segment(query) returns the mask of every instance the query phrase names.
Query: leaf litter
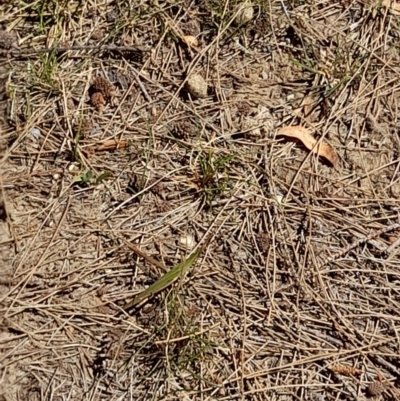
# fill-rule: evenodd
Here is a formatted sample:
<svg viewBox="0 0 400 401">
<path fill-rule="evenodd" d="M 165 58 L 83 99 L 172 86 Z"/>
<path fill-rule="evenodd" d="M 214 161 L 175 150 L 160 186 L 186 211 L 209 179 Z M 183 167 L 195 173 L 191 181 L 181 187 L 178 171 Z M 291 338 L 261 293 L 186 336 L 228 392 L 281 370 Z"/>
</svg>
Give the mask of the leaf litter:
<svg viewBox="0 0 400 401">
<path fill-rule="evenodd" d="M 278 136 L 283 136 L 288 137 L 295 138 L 301 141 L 306 148 L 310 150 L 314 153 L 327 159 L 335 168 L 336 164 L 337 166 L 338 156 L 336 152 L 328 143 L 319 141 L 313 137 L 313 136 L 307 128 L 300 126 L 288 126 L 280 129 L 277 133 Z"/>
<path fill-rule="evenodd" d="M 127 398 L 142 400 L 237 400 L 357 399 L 371 380 L 370 372 L 380 371 L 390 383 L 397 372 L 399 323 L 392 312 L 398 310 L 399 249 L 397 239 L 389 239 L 387 230 L 397 219 L 400 194 L 397 131 L 394 118 L 400 96 L 396 78 L 399 74 L 398 29 L 393 11 L 361 2 L 291 2 L 256 3 L 252 21 L 233 22 L 236 2 L 131 2 L 127 3 L 93 2 L 72 10 L 74 2 L 44 1 L 39 20 L 37 3 L 18 8 L 16 0 L 2 14 L 4 27 L 18 38 L 20 50 L 6 43 L 3 82 L 10 90 L 4 105 L 9 114 L 3 117 L 14 124 L 1 177 L 11 238 L 3 240 L 0 251 L 5 272 L 0 288 L 5 323 L 0 350 L 3 366 L 0 393 L 6 399 L 40 399 L 50 391 L 53 397 L 112 401 Z M 304 97 L 302 118 L 318 119 L 318 124 L 341 148 L 341 162 L 334 170 L 318 163 L 298 152 L 292 157 L 272 139 L 274 128 L 293 118 L 300 98 Z M 181 276 L 182 266 L 162 278 L 165 266 L 178 266 L 190 252 L 178 239 L 189 234 L 199 240 L 208 232 L 213 235 L 198 265 L 184 285 L 173 285 Z M 84 43 L 97 26 L 103 29 L 106 49 L 70 48 L 57 53 L 57 70 L 50 70 L 52 57 L 37 57 L 30 49 L 46 50 L 46 37 L 56 35 L 54 42 Z M 186 78 L 195 73 L 204 77 L 203 89 L 187 97 L 182 89 Z M 107 86 L 95 85 L 96 101 L 90 108 L 90 76 L 109 77 L 113 93 L 107 98 Z M 134 55 L 129 49 L 115 49 L 127 40 L 152 52 Z M 189 187 L 193 172 L 201 173 L 202 166 L 208 167 L 200 188 Z M 133 299 L 139 303 L 118 319 L 111 312 Z M 91 143 L 107 151 L 74 157 L 74 148 L 84 151 Z M 150 259 L 134 255 L 121 239 L 137 244 Z M 128 190 L 132 174 L 140 176 L 139 195 Z M 312 136 L 309 145 L 322 159 L 321 142 Z M 196 49 L 184 43 L 183 35 L 193 35 L 200 43 Z M 285 196 L 291 194 L 291 202 L 271 202 L 271 195 Z M 234 155 L 236 159 L 224 170 L 216 168 Z M 164 264 L 157 273 L 148 266 L 155 261 Z M 30 55 L 29 69 L 16 56 Z M 36 140 L 30 133 L 35 126 L 43 133 Z M 90 117 L 97 132 L 84 122 L 82 116 Z M 158 181 L 166 186 L 160 191 L 150 183 Z M 334 200 L 343 196 L 353 202 L 342 204 Z M 73 120 L 81 121 L 72 138 Z M 53 112 L 53 119 L 42 120 L 48 110 Z M 335 361 L 348 368 L 330 369 Z M 78 170 L 81 185 L 72 185 Z M 90 299 L 102 301 L 101 309 L 94 306 Z M 71 98 L 75 107 L 61 108 Z M 352 369 L 362 370 L 365 374 L 351 375 Z M 63 220 L 64 204 L 71 204 Z M 194 21 L 200 30 L 187 28 Z M 365 121 L 369 114 L 378 124 Z M 109 176 L 108 185 L 97 185 Z M 387 387 L 390 398 L 399 398 Z M 207 201 L 205 194 L 219 194 Z M 101 132 L 101 143 L 93 143 Z M 315 95 L 315 103 L 306 94 Z"/>
</svg>

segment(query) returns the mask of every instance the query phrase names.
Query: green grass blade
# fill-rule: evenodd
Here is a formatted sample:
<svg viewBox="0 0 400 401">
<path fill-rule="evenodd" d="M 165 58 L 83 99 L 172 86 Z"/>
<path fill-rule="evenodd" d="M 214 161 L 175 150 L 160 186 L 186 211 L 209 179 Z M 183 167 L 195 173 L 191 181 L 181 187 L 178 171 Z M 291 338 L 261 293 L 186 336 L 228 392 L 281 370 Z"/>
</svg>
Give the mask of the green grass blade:
<svg viewBox="0 0 400 401">
<path fill-rule="evenodd" d="M 137 295 L 133 300 L 123 307 L 124 310 L 127 310 L 137 305 L 144 300 L 168 287 L 173 283 L 186 272 L 189 267 L 196 261 L 198 257 L 201 252 L 201 249 L 199 249 L 193 253 L 185 260 L 174 267 L 153 284 L 145 290 Z"/>
</svg>

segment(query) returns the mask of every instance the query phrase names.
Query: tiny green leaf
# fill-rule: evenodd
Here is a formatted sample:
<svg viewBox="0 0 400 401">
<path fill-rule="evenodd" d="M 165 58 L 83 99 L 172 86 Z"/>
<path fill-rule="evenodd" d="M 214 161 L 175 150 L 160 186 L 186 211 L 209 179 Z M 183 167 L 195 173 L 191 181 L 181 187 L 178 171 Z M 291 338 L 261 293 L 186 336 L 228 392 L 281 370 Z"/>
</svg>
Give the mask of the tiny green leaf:
<svg viewBox="0 0 400 401">
<path fill-rule="evenodd" d="M 105 171 L 104 173 L 100 174 L 101 175 L 97 177 L 96 182 L 96 183 L 100 183 L 111 175 L 111 172 L 109 171 Z"/>
<path fill-rule="evenodd" d="M 174 267 L 153 284 L 145 290 L 138 294 L 134 299 L 123 307 L 124 310 L 127 310 L 137 305 L 144 300 L 168 287 L 173 283 L 186 272 L 189 267 L 196 261 L 201 251 L 200 247 L 198 250 L 193 253 L 185 260 Z"/>
</svg>

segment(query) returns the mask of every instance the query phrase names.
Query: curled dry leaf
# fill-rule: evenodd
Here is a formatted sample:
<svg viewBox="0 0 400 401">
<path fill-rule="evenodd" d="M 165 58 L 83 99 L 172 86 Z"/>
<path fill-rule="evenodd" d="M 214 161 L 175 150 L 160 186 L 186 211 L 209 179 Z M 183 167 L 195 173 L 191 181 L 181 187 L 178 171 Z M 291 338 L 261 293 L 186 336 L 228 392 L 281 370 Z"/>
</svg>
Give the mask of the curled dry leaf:
<svg viewBox="0 0 400 401">
<path fill-rule="evenodd" d="M 400 2 L 397 2 L 389 0 L 383 0 L 382 2 L 382 6 L 390 8 L 390 9 L 394 15 L 400 15 Z"/>
<path fill-rule="evenodd" d="M 337 164 L 338 158 L 337 154 L 333 148 L 328 144 L 324 142 L 318 142 L 312 135 L 309 130 L 301 126 L 289 126 L 281 128 L 278 132 L 277 135 L 281 136 L 292 137 L 300 140 L 306 148 L 310 150 L 314 153 L 319 155 L 325 158 L 334 166 Z"/>
</svg>

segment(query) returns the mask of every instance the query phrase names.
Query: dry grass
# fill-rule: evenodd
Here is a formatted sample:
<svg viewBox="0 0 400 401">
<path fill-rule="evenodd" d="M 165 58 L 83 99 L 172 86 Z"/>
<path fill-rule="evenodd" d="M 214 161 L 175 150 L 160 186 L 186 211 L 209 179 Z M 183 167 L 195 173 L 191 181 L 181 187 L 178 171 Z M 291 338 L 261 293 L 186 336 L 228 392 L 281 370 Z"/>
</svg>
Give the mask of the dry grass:
<svg viewBox="0 0 400 401">
<path fill-rule="evenodd" d="M 361 400 L 369 396 L 399 400 L 400 375 L 398 206 L 400 193 L 399 172 L 398 104 L 400 92 L 399 18 L 373 1 L 260 1 L 252 21 L 239 27 L 237 1 L 204 0 L 172 2 L 100 1 L 80 2 L 49 0 L 32 2 L 2 1 L 0 17 L 3 28 L 10 32 L 0 60 L 2 130 L 2 211 L 0 215 L 0 251 L 3 266 L 0 281 L 1 336 L 0 343 L 0 400 L 320 400 Z M 125 312 L 121 307 L 165 273 L 160 268 L 137 256 L 123 242 L 127 240 L 170 268 L 191 254 L 185 243 L 205 247 L 195 267 L 181 280 L 136 309 Z M 334 169 L 298 144 L 275 136 L 277 127 L 301 124 L 332 145 L 339 154 L 339 165 Z M 200 74 L 208 84 L 208 97 L 196 100 L 185 88 L 189 74 Z M 188 47 L 187 35 L 197 37 L 199 47 Z"/>
</svg>

